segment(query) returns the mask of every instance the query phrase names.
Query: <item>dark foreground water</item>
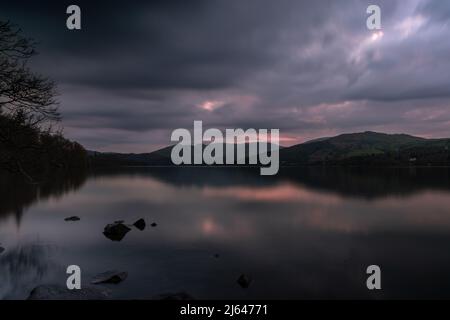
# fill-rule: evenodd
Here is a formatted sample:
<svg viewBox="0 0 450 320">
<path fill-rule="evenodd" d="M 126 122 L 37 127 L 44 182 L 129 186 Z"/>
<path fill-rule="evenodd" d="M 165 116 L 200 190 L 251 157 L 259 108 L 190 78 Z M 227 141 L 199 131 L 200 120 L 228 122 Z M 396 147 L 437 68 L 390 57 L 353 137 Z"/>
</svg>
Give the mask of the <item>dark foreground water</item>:
<svg viewBox="0 0 450 320">
<path fill-rule="evenodd" d="M 283 168 L 277 177 L 260 177 L 258 169 L 216 168 L 137 168 L 118 171 L 100 172 L 88 177 L 82 175 L 53 181 L 38 187 L 2 176 L 0 182 L 0 245 L 6 249 L 0 256 L 0 299 L 24 299 L 35 286 L 43 284 L 66 284 L 66 266 L 74 264 L 81 266 L 83 283 L 87 284 L 94 275 L 112 269 L 127 271 L 130 275 L 123 283 L 109 286 L 115 298 L 148 298 L 163 293 L 184 291 L 198 299 L 234 299 L 385 298 L 450 298 L 450 170 L 445 168 L 364 169 L 312 168 Z M 143 232 L 133 228 L 121 242 L 113 242 L 102 234 L 104 226 L 116 220 L 132 223 L 139 218 L 146 219 L 147 227 Z M 366 290 L 366 266 L 378 264 L 382 271 L 382 290 L 375 292 Z M 241 288 L 235 281 L 243 273 L 250 275 L 254 281 L 248 289 Z M 76 215 L 82 218 L 77 222 L 65 222 L 64 218 Z M 159 225 L 153 228 L 148 225 L 154 221 Z"/>
</svg>

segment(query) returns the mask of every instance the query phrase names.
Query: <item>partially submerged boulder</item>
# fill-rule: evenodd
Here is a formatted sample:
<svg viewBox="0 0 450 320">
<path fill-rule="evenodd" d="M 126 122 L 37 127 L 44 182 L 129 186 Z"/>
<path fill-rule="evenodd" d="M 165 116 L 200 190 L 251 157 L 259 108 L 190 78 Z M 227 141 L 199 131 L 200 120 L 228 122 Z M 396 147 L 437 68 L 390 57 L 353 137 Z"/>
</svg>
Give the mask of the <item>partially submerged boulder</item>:
<svg viewBox="0 0 450 320">
<path fill-rule="evenodd" d="M 136 221 L 133 225 L 138 229 L 142 231 L 145 229 L 146 225 L 145 221 L 144 219 L 140 219 Z"/>
<path fill-rule="evenodd" d="M 0 254 L 4 252 L 5 250 L 6 249 L 0 246 Z"/>
<path fill-rule="evenodd" d="M 70 216 L 72 217 L 68 217 L 63 220 L 67 221 L 78 221 L 81 219 L 77 216 Z"/>
<path fill-rule="evenodd" d="M 115 223 L 111 224 L 108 224 L 104 229 L 104 230 L 103 234 L 109 239 L 113 241 L 121 241 L 125 236 L 131 229 L 129 227 L 122 223 Z"/>
<path fill-rule="evenodd" d="M 156 227 L 157 225 L 157 223 L 153 222 L 151 225 L 151 227 Z"/>
<path fill-rule="evenodd" d="M 243 288 L 248 288 L 252 282 L 252 278 L 249 276 L 245 274 L 241 274 L 237 281 L 238 284 Z"/>
<path fill-rule="evenodd" d="M 99 274 L 92 279 L 91 284 L 99 284 L 106 283 L 117 284 L 123 281 L 127 278 L 128 274 L 127 272 L 121 272 L 113 270 L 114 271 L 107 271 L 103 273 Z"/>
<path fill-rule="evenodd" d="M 111 293 L 109 289 L 101 287 L 82 287 L 82 289 L 76 289 L 70 290 L 63 286 L 57 285 L 42 285 L 33 289 L 29 295 L 28 300 L 103 300 L 108 299 Z"/>
</svg>

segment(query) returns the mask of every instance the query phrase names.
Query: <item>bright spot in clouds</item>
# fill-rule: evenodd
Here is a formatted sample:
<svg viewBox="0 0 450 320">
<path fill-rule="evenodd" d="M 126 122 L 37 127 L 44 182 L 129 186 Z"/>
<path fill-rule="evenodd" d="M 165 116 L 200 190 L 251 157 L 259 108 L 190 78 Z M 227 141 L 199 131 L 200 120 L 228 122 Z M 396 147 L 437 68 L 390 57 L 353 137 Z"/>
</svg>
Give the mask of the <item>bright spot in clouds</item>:
<svg viewBox="0 0 450 320">
<path fill-rule="evenodd" d="M 372 41 L 376 41 L 380 39 L 384 36 L 384 33 L 381 31 L 377 31 L 379 32 L 374 32 L 371 37 L 371 39 Z"/>
<path fill-rule="evenodd" d="M 225 103 L 222 101 L 206 100 L 208 101 L 205 101 L 199 105 L 200 108 L 207 111 L 213 111 L 223 106 Z"/>
</svg>

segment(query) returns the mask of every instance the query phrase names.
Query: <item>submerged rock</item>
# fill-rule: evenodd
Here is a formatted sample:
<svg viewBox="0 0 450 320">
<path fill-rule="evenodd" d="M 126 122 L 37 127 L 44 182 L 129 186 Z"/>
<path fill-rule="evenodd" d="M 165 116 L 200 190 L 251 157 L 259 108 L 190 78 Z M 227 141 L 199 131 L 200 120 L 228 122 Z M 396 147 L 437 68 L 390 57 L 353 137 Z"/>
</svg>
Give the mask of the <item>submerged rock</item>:
<svg viewBox="0 0 450 320">
<path fill-rule="evenodd" d="M 157 222 L 156 224 L 155 222 L 151 224 L 151 227 L 156 227 L 157 226 Z"/>
<path fill-rule="evenodd" d="M 117 284 L 123 281 L 127 278 L 128 274 L 127 272 L 109 271 L 99 274 L 92 279 L 91 284 L 95 284 L 108 283 Z"/>
<path fill-rule="evenodd" d="M 237 283 L 243 288 L 248 288 L 252 282 L 252 278 L 250 276 L 243 274 L 238 278 Z"/>
<path fill-rule="evenodd" d="M 213 255 L 214 258 L 218 258 L 221 256 L 217 253 Z"/>
<path fill-rule="evenodd" d="M 145 221 L 144 219 L 140 219 L 138 220 L 133 224 L 137 229 L 141 230 L 141 231 L 145 229 L 146 225 Z"/>
<path fill-rule="evenodd" d="M 109 239 L 113 241 L 121 241 L 125 236 L 131 229 L 127 226 L 122 223 L 115 223 L 111 224 L 108 224 L 104 229 L 104 230 L 103 234 Z"/>
<path fill-rule="evenodd" d="M 167 293 L 158 295 L 153 297 L 152 299 L 155 300 L 195 300 L 194 298 L 187 293 L 185 292 L 179 292 L 175 293 Z"/>
<path fill-rule="evenodd" d="M 0 246 L 0 254 L 4 252 L 5 250 L 6 249 Z"/>
<path fill-rule="evenodd" d="M 67 218 L 63 219 L 66 221 L 78 221 L 81 219 L 77 216 L 72 216 Z"/>
<path fill-rule="evenodd" d="M 124 221 L 125 220 L 118 220 L 113 222 L 116 224 L 122 223 L 123 225 Z"/>
<path fill-rule="evenodd" d="M 100 287 L 84 287 L 78 290 L 76 289 L 70 290 L 63 286 L 57 285 L 44 285 L 36 287 L 32 290 L 27 300 L 104 300 L 109 298 L 110 294 L 110 290 Z"/>
</svg>

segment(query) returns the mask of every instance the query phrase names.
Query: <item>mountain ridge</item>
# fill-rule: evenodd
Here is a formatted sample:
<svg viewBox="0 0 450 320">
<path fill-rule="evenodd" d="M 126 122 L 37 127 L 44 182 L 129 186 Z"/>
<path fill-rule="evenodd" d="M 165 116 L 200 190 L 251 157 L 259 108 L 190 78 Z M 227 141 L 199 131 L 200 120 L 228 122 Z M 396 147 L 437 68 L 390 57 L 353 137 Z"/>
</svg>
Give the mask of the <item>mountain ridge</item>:
<svg viewBox="0 0 450 320">
<path fill-rule="evenodd" d="M 288 147 L 280 147 L 280 165 L 285 166 L 308 165 L 410 165 L 450 165 L 450 138 L 429 139 L 401 133 L 397 134 L 391 134 L 368 131 L 355 133 L 346 133 L 331 137 L 326 137 L 308 141 Z M 171 165 L 170 156 L 172 145 L 152 152 L 139 154 L 101 153 L 90 151 L 91 162 L 95 165 L 134 165 L 138 166 Z M 248 152 L 248 145 L 245 150 Z"/>
</svg>

